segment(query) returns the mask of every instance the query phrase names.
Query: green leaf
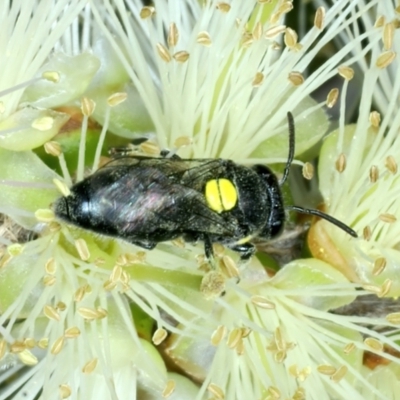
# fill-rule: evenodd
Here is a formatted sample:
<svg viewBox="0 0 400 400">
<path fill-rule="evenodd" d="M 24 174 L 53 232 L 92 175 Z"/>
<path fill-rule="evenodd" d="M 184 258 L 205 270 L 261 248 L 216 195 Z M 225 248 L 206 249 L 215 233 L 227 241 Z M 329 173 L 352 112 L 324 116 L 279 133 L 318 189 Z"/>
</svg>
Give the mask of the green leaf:
<svg viewBox="0 0 400 400">
<path fill-rule="evenodd" d="M 309 110 L 313 109 L 318 103 L 310 97 L 305 97 L 301 103 L 291 111 L 295 119 L 295 154 L 298 155 L 309 149 L 319 141 L 327 131 L 329 125 L 329 121 L 327 116 L 321 108 L 315 109 L 310 114 Z M 286 158 L 288 154 L 289 140 L 288 128 L 285 129 L 286 134 L 278 134 L 260 143 L 256 150 L 250 156 L 250 158 Z M 286 119 L 281 123 L 287 127 L 287 121 Z M 303 114 L 301 120 L 296 116 Z M 283 103 L 288 95 L 280 101 Z"/>
<path fill-rule="evenodd" d="M 70 118 L 68 114 L 63 113 L 50 110 L 41 110 L 28 107 L 16 112 L 0 122 L 0 147 L 10 150 L 19 151 L 24 151 L 33 149 L 38 147 L 50 140 L 58 133 L 60 129 Z"/>
<path fill-rule="evenodd" d="M 95 56 L 89 53 L 85 53 L 74 56 L 69 56 L 63 53 L 56 53 L 41 69 L 39 74 L 50 74 L 55 75 L 52 80 L 43 78 L 29 86 L 25 91 L 23 96 L 22 101 L 37 107 L 48 108 L 52 108 L 67 104 L 80 98 L 86 90 L 95 74 L 100 66 L 100 60 Z"/>
<path fill-rule="evenodd" d="M 349 281 L 340 272 L 330 265 L 320 260 L 319 259 L 303 259 L 292 261 L 279 271 L 271 280 L 272 285 L 281 289 L 300 289 L 309 288 L 309 293 L 308 291 L 301 295 L 292 295 L 296 300 L 317 309 L 326 311 L 332 309 L 337 308 L 350 303 L 355 299 L 356 293 L 354 288 L 354 295 L 338 296 L 333 295 L 329 296 L 322 295 L 318 297 L 318 286 L 325 286 L 331 284 L 349 283 Z M 349 291 L 351 290 L 349 284 Z"/>
<path fill-rule="evenodd" d="M 5 213 L 25 228 L 32 229 L 38 222 L 34 216 L 34 212 L 39 209 L 48 208 L 50 205 L 60 194 L 52 183 L 53 178 L 59 178 L 59 176 L 51 170 L 32 152 L 14 152 L 6 150 L 0 148 L 0 212 Z"/>
</svg>

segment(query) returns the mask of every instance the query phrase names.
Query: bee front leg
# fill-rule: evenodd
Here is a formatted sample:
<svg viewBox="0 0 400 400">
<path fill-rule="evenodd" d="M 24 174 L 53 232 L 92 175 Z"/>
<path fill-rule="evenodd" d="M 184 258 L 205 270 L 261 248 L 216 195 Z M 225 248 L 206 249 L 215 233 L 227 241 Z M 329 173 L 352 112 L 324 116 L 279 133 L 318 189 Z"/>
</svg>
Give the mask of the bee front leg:
<svg viewBox="0 0 400 400">
<path fill-rule="evenodd" d="M 208 235 L 201 233 L 187 232 L 182 235 L 184 241 L 189 242 L 196 242 L 200 240 L 203 241 L 204 245 L 204 250 L 207 261 L 209 262 L 213 269 L 215 269 L 215 261 L 213 247 L 213 243 L 211 239 Z"/>
<path fill-rule="evenodd" d="M 216 269 L 216 265 L 213 248 L 213 243 L 211 239 L 208 235 L 204 235 L 202 239 L 204 243 L 204 247 L 206 259 L 207 259 L 212 269 L 214 270 Z"/>
<path fill-rule="evenodd" d="M 242 263 L 245 263 L 250 260 L 253 255 L 255 254 L 256 250 L 255 246 L 253 244 L 249 243 L 244 243 L 242 244 L 238 244 L 231 246 L 229 246 L 230 249 L 239 253 L 240 255 L 240 259 Z"/>
</svg>

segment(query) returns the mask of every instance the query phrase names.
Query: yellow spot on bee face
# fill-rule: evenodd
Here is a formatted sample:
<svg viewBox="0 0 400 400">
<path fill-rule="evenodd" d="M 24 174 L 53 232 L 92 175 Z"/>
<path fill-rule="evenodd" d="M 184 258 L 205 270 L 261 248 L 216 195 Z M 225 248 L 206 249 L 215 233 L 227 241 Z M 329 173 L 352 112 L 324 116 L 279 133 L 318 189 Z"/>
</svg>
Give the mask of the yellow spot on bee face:
<svg viewBox="0 0 400 400">
<path fill-rule="evenodd" d="M 251 241 L 254 237 L 254 235 L 249 235 L 237 241 L 235 244 L 239 245 L 247 243 Z"/>
<path fill-rule="evenodd" d="M 208 206 L 213 210 L 219 213 L 233 209 L 237 202 L 237 197 L 238 197 L 236 189 L 234 185 L 231 181 L 227 179 L 222 178 L 220 179 L 214 179 L 207 182 L 205 190 L 205 195 Z"/>
</svg>

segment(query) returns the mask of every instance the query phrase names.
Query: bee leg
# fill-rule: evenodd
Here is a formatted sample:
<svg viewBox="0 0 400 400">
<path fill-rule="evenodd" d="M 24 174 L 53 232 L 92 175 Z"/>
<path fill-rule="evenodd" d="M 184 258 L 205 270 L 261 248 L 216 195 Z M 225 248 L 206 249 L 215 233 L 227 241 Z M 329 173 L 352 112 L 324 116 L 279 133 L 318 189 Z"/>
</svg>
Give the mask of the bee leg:
<svg viewBox="0 0 400 400">
<path fill-rule="evenodd" d="M 164 149 L 165 150 L 161 150 L 160 155 L 163 158 L 169 158 L 173 160 L 179 160 L 182 158 L 177 155 L 177 154 L 170 150 Z"/>
<path fill-rule="evenodd" d="M 215 261 L 213 249 L 213 245 L 211 240 L 209 236 L 208 235 L 204 235 L 203 238 L 204 245 L 205 255 L 210 264 L 213 269 L 215 269 Z"/>
<path fill-rule="evenodd" d="M 241 255 L 240 256 L 241 263 L 245 263 L 250 260 L 256 251 L 256 249 L 254 245 L 250 243 L 244 243 L 242 244 L 237 244 L 233 246 L 229 246 L 232 250 L 237 252 Z"/>
<path fill-rule="evenodd" d="M 143 241 L 132 239 L 133 240 L 125 239 L 126 240 L 130 243 L 143 248 L 147 250 L 151 250 L 155 248 L 157 244 L 156 242 L 147 241 Z"/>
</svg>

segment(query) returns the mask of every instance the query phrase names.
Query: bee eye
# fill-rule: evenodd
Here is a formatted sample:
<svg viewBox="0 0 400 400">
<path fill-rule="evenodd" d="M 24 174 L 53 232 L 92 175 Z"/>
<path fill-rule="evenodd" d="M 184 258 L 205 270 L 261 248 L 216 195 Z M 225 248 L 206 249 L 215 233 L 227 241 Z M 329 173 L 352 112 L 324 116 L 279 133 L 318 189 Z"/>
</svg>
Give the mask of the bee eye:
<svg viewBox="0 0 400 400">
<path fill-rule="evenodd" d="M 220 179 L 216 179 L 210 180 L 206 183 L 205 192 L 205 197 L 208 205 L 210 209 L 219 213 L 223 211 L 228 211 L 234 208 L 237 202 L 238 195 L 236 188 L 232 182 L 227 179 L 222 178 Z"/>
</svg>

